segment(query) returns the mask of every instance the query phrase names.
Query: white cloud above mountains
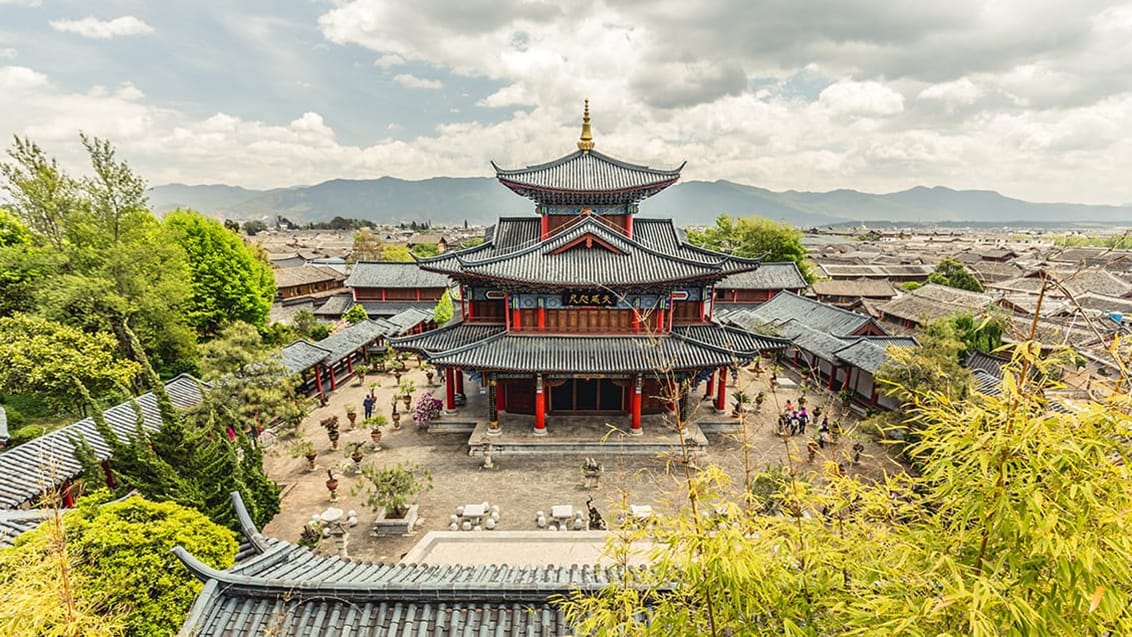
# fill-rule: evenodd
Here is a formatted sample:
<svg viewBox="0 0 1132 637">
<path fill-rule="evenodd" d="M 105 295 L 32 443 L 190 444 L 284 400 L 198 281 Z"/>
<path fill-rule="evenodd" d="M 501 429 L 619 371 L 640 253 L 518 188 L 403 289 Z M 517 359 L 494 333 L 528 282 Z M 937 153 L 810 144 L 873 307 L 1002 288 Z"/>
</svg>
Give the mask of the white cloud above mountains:
<svg viewBox="0 0 1132 637">
<path fill-rule="evenodd" d="M 934 5 L 867 0 L 790 3 L 737 0 L 693 4 L 682 0 L 583 0 L 563 4 L 534 0 L 340 0 L 306 21 L 313 37 L 296 37 L 292 19 L 245 16 L 256 29 L 230 27 L 226 32 L 255 41 L 244 53 L 269 56 L 289 85 L 310 88 L 293 97 L 281 87 L 255 96 L 245 110 L 210 106 L 218 90 L 241 84 L 242 61 L 164 70 L 185 78 L 184 92 L 163 100 L 126 64 L 114 79 L 83 82 L 37 64 L 24 41 L 1 42 L 18 47 L 20 66 L 0 67 L 0 86 L 20 91 L 13 115 L 0 124 L 0 134 L 30 134 L 63 156 L 78 157 L 77 129 L 110 137 L 151 182 L 223 182 L 258 187 L 391 175 L 409 178 L 490 174 L 489 159 L 511 166 L 544 161 L 574 149 L 582 98 L 590 97 L 598 149 L 631 161 L 669 167 L 688 159 L 687 178 L 732 180 L 776 189 L 893 191 L 920 185 L 994 189 L 1025 199 L 1118 203 L 1132 201 L 1132 181 L 1124 174 L 1132 155 L 1132 3 L 1060 0 L 987 2 L 966 0 Z M 105 22 L 90 18 L 51 27 L 91 38 L 154 32 L 145 21 L 129 16 Z M 344 102 L 373 102 L 373 135 L 346 135 Z M 331 64 L 348 67 L 349 80 L 317 84 Z M 274 118 L 255 112 L 255 102 L 286 104 Z M 165 40 L 166 24 L 146 13 L 163 37 L 143 40 L 156 48 Z"/>
<path fill-rule="evenodd" d="M 141 20 L 133 16 L 124 16 L 105 21 L 89 16 L 78 20 L 56 20 L 50 21 L 50 25 L 57 31 L 73 33 L 89 38 L 98 39 L 108 39 L 120 36 L 143 35 L 153 33 L 154 29 Z"/>
</svg>

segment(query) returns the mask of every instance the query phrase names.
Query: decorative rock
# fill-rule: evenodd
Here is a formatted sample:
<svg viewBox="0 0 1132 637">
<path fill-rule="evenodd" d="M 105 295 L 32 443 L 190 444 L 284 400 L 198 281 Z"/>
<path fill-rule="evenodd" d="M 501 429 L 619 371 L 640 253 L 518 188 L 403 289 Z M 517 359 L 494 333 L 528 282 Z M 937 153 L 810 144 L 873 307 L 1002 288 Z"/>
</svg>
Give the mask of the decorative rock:
<svg viewBox="0 0 1132 637">
<path fill-rule="evenodd" d="M 356 518 L 357 514 L 356 510 L 349 510 L 346 514 L 348 518 Z"/>
<path fill-rule="evenodd" d="M 585 526 L 585 522 L 581 518 L 577 518 L 574 522 L 574 530 L 584 530 Z"/>
<path fill-rule="evenodd" d="M 536 525 L 540 528 L 547 528 L 547 521 L 545 517 L 541 515 L 536 518 Z"/>
<path fill-rule="evenodd" d="M 451 522 L 449 526 L 449 530 L 452 531 L 458 531 L 459 529 L 459 524 L 455 522 Z"/>
<path fill-rule="evenodd" d="M 499 514 L 500 510 L 500 509 L 499 505 L 492 505 L 490 509 L 490 512 L 494 514 Z"/>
<path fill-rule="evenodd" d="M 464 511 L 464 505 L 460 505 L 456 507 L 456 515 L 458 516 L 462 516 Z"/>
<path fill-rule="evenodd" d="M 568 522 L 564 521 L 561 525 L 558 530 L 563 531 L 568 531 L 569 529 Z"/>
<path fill-rule="evenodd" d="M 547 530 L 552 531 L 557 531 L 558 527 L 557 523 L 553 522 L 552 522 L 547 526 Z"/>
<path fill-rule="evenodd" d="M 472 529 L 472 531 L 481 531 L 483 530 L 481 526 L 479 525 L 475 525 Z"/>
<path fill-rule="evenodd" d="M 470 531 L 472 527 L 471 522 L 469 521 L 464 521 L 461 525 L 461 529 L 465 531 Z"/>
<path fill-rule="evenodd" d="M 495 522 L 497 522 L 500 518 L 500 513 L 497 511 L 492 511 L 489 516 L 489 519 Z"/>
<path fill-rule="evenodd" d="M 545 513 L 541 510 L 536 513 L 536 519 L 541 518 L 545 518 Z"/>
<path fill-rule="evenodd" d="M 458 520 L 458 515 L 451 515 L 450 518 L 450 524 L 457 524 L 458 526 L 459 518 Z"/>
<path fill-rule="evenodd" d="M 486 529 L 490 530 L 494 530 L 496 527 L 496 520 L 489 517 L 485 522 Z"/>
<path fill-rule="evenodd" d="M 330 537 L 330 528 L 328 527 L 324 527 L 323 530 L 323 537 L 326 538 Z"/>
</svg>

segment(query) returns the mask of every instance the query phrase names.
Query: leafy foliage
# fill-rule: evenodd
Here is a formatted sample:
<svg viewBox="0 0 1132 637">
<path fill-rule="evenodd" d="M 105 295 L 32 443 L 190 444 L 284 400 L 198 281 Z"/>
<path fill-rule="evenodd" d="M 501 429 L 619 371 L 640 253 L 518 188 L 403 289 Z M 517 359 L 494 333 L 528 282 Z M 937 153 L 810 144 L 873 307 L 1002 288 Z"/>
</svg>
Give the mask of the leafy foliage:
<svg viewBox="0 0 1132 637">
<path fill-rule="evenodd" d="M 915 335 L 921 347 L 888 347 L 888 360 L 874 375 L 881 391 L 896 398 L 906 405 L 913 405 L 916 401 L 925 397 L 945 396 L 950 400 L 964 400 L 970 393 L 973 382 L 971 372 L 960 365 L 959 354 L 968 348 L 958 337 L 955 326 L 950 319 L 944 318 L 931 322 Z"/>
<path fill-rule="evenodd" d="M 368 315 L 362 305 L 354 303 L 342 315 L 343 320 L 352 325 L 357 324 L 368 319 Z"/>
<path fill-rule="evenodd" d="M 454 305 L 449 291 L 445 290 L 434 308 L 433 315 L 433 320 L 438 326 L 442 326 L 448 323 L 453 318 L 455 311 Z"/>
<path fill-rule="evenodd" d="M 231 491 L 239 491 L 254 521 L 259 525 L 266 523 L 279 509 L 279 488 L 264 474 L 262 453 L 252 437 L 242 433 L 248 425 L 245 414 L 255 406 L 246 404 L 233 405 L 233 392 L 226 390 L 224 383 L 206 393 L 200 406 L 183 414 L 179 413 L 142 353 L 136 339 L 126 326 L 125 331 L 132 350 L 142 361 L 143 377 L 156 398 L 162 425 L 155 432 L 141 427 L 140 407 L 135 406 L 139 423 L 126 441 L 120 440 L 109 426 L 99 409 L 91 409 L 96 428 L 109 447 L 113 458 L 113 470 L 123 479 L 122 489 L 133 488 L 147 498 L 156 501 L 170 501 L 197 509 L 219 524 L 237 530 L 239 522 L 229 496 Z M 77 454 L 88 472 L 96 471 L 97 463 L 89 443 L 76 439 Z M 92 402 L 85 390 L 80 388 L 86 400 Z"/>
<path fill-rule="evenodd" d="M 35 396 L 52 405 L 56 410 L 66 408 L 75 409 L 83 405 L 77 387 L 80 383 L 89 391 L 102 395 L 130 385 L 141 369 L 135 362 L 114 358 L 115 340 L 106 334 L 87 334 L 73 328 L 30 315 L 17 314 L 11 317 L 0 318 L 0 360 L 5 361 L 0 367 L 0 386 L 11 392 L 20 392 Z"/>
<path fill-rule="evenodd" d="M 371 230 L 367 228 L 363 228 L 354 232 L 353 239 L 353 246 L 347 260 L 352 263 L 359 261 L 377 261 L 382 259 L 384 247 L 383 243 L 377 235 Z"/>
<path fill-rule="evenodd" d="M 202 586 L 173 555 L 172 547 L 180 545 L 209 566 L 222 569 L 232 565 L 238 547 L 233 534 L 194 510 L 171 503 L 155 503 L 136 496 L 123 501 L 99 505 L 90 498 L 81 499 L 79 508 L 65 513 L 59 522 L 65 529 L 65 549 L 58 545 L 54 520 L 19 537 L 14 547 L 0 550 L 0 595 L 6 598 L 0 605 L 0 633 L 78 635 L 121 634 L 133 636 L 174 634 L 180 628 Z M 89 618 L 79 626 L 68 626 L 59 603 L 59 593 L 51 590 L 59 578 L 60 558 L 72 569 L 73 596 Z"/>
<path fill-rule="evenodd" d="M 354 495 L 365 493 L 364 504 L 374 511 L 384 510 L 393 517 L 403 517 L 407 511 L 410 498 L 432 488 L 432 476 L 429 470 L 418 465 L 402 463 L 392 467 L 378 468 L 372 464 L 362 465 L 361 474 L 367 482 L 357 482 L 352 491 Z"/>
<path fill-rule="evenodd" d="M 268 265 L 257 258 L 257 253 L 219 223 L 192 211 L 177 210 L 166 215 L 163 224 L 189 257 L 193 293 L 187 315 L 190 323 L 203 335 L 216 334 L 225 323 L 238 319 L 261 328 L 266 321 L 275 293 L 274 278 Z"/>
<path fill-rule="evenodd" d="M 698 246 L 743 257 L 754 258 L 763 257 L 767 262 L 792 261 L 796 263 L 809 284 L 817 278 L 805 261 L 806 250 L 801 241 L 802 235 L 798 229 L 766 218 L 754 217 L 734 219 L 727 215 L 719 215 L 714 226 L 701 231 L 691 230 L 687 233 L 688 241 Z"/>
<path fill-rule="evenodd" d="M 984 288 L 975 276 L 958 260 L 951 258 L 943 258 L 934 271 L 929 275 L 928 282 L 960 289 L 977 292 L 983 292 Z"/>
<path fill-rule="evenodd" d="M 292 318 L 292 324 L 297 334 L 302 337 L 315 341 L 324 340 L 329 334 L 329 326 L 319 322 L 310 310 L 302 309 L 295 313 Z"/>
<path fill-rule="evenodd" d="M 388 244 L 383 248 L 382 255 L 382 260 L 389 262 L 412 262 L 413 258 L 408 247 L 403 245 L 396 245 Z"/>
<path fill-rule="evenodd" d="M 30 244 L 32 240 L 32 236 L 25 225 L 11 213 L 0 207 L 0 248 L 16 245 L 23 245 Z"/>
<path fill-rule="evenodd" d="M 735 497 L 729 477 L 714 466 L 690 476 L 688 506 L 649 525 L 622 531 L 609 547 L 615 561 L 635 539 L 652 542 L 650 570 L 625 569 L 622 579 L 594 596 L 576 592 L 563 606 L 576 634 L 689 635 L 1111 635 L 1132 633 L 1132 492 L 1125 435 L 1132 425 L 1127 396 L 1070 413 L 1051 411 L 1044 394 L 1058 387 L 1042 380 L 1039 345 L 1026 342 L 1015 349 L 999 396 L 957 400 L 944 394 L 918 396 L 914 413 L 925 435 L 910 451 L 919 460 L 921 475 L 896 475 L 876 482 L 845 475 L 834 465 L 809 473 L 797 465 L 762 485 L 780 505 L 780 515 L 765 515 L 763 504 Z"/>
</svg>

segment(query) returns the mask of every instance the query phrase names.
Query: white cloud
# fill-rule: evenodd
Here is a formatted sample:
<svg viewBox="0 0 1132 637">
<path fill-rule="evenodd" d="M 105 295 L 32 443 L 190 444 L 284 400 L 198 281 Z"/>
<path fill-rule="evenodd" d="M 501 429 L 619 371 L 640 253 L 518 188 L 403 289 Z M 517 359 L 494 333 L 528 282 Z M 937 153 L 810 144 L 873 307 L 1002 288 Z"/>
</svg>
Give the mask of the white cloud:
<svg viewBox="0 0 1132 637">
<path fill-rule="evenodd" d="M 399 55 L 393 54 L 386 54 L 388 55 L 383 55 L 374 61 L 374 66 L 381 68 L 389 68 L 401 65 L 405 63 L 405 59 Z"/>
<path fill-rule="evenodd" d="M 397 83 L 409 88 L 424 89 L 429 89 L 434 90 L 443 88 L 443 83 L 439 81 L 425 78 L 420 78 L 410 74 L 398 74 L 392 79 Z"/>
<path fill-rule="evenodd" d="M 830 85 L 821 91 L 818 100 L 833 115 L 886 116 L 900 113 L 903 109 L 903 96 L 888 86 L 874 81 L 861 82 L 849 81 L 841 81 Z"/>
<path fill-rule="evenodd" d="M 9 59 L 13 59 L 17 57 L 18 53 L 17 49 L 13 48 L 2 48 L 0 51 L 0 58 Z"/>
<path fill-rule="evenodd" d="M 100 20 L 89 16 L 78 20 L 63 20 L 49 21 L 52 28 L 62 32 L 71 32 L 85 37 L 97 39 L 107 39 L 119 36 L 142 35 L 154 32 L 153 28 L 141 20 L 133 16 L 123 16 L 107 21 Z"/>
<path fill-rule="evenodd" d="M 936 100 L 951 105 L 970 105 L 983 95 L 983 90 L 968 78 L 962 78 L 958 80 L 932 85 L 920 91 L 917 98 L 928 100 Z"/>
<path fill-rule="evenodd" d="M 41 4 L 41 0 L 0 0 L 0 5 L 9 5 L 22 6 L 35 7 Z"/>
</svg>

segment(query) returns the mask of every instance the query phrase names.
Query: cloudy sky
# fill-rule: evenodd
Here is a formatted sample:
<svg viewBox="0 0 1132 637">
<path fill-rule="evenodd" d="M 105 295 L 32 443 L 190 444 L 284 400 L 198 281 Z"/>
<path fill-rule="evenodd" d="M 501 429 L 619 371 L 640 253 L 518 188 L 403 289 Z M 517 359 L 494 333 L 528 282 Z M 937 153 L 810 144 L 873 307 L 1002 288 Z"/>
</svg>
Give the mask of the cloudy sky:
<svg viewBox="0 0 1132 637">
<path fill-rule="evenodd" d="M 1033 201 L 1132 203 L 1132 4 L 1056 0 L 909 2 L 890 0 L 570 0 L 349 0 L 144 2 L 140 0 L 0 0 L 0 136 L 28 135 L 69 166 L 80 167 L 78 130 L 109 138 L 149 183 L 225 183 L 257 188 L 315 183 L 332 178 L 490 176 L 489 159 L 508 167 L 545 161 L 574 150 L 583 98 L 590 97 L 597 148 L 625 160 L 666 167 L 688 160 L 685 179 L 726 179 L 773 189 L 895 191 L 919 185 L 990 189 Z"/>
</svg>

